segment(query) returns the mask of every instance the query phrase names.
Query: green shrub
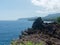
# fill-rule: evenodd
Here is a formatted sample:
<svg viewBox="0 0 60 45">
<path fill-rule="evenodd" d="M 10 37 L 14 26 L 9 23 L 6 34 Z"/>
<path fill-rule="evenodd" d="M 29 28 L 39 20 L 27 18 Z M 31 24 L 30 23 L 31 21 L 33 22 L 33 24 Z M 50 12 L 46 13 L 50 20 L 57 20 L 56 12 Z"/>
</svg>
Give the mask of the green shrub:
<svg viewBox="0 0 60 45">
<path fill-rule="evenodd" d="M 36 45 L 41 45 L 45 44 L 41 41 L 40 43 L 36 43 Z"/>
<path fill-rule="evenodd" d="M 31 41 L 29 41 L 25 44 L 28 45 L 33 45 L 33 42 Z"/>
<path fill-rule="evenodd" d="M 17 42 L 15 41 L 11 41 L 11 44 L 9 45 L 17 45 Z"/>
<path fill-rule="evenodd" d="M 60 17 L 58 17 L 57 20 L 58 23 L 60 23 Z"/>
<path fill-rule="evenodd" d="M 19 44 L 15 41 L 13 41 L 12 40 L 11 45 L 44 45 L 44 42 L 41 41 L 40 43 L 35 43 L 31 41 L 21 42 L 19 43 L 21 44 Z"/>
<path fill-rule="evenodd" d="M 45 44 L 41 41 L 40 43 L 36 43 L 36 44 L 35 43 L 31 41 L 29 41 L 25 42 L 24 44 L 22 43 L 19 44 L 21 45 L 44 45 Z"/>
</svg>

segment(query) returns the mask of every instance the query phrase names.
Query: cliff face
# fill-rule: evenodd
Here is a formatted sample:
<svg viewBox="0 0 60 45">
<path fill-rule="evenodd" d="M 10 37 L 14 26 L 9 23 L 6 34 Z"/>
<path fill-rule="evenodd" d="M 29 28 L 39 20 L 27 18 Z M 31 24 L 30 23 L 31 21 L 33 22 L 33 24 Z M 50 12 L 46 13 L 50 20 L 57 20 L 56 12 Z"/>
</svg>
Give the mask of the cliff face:
<svg viewBox="0 0 60 45">
<path fill-rule="evenodd" d="M 39 44 L 40 45 L 42 42 L 42 45 L 60 45 L 60 24 L 56 24 L 53 23 L 49 24 L 45 24 L 44 23 L 45 27 L 42 31 L 40 30 L 35 30 L 31 28 L 26 30 L 27 31 L 22 32 L 22 35 L 18 37 L 20 38 L 16 40 L 15 39 L 15 44 L 19 45 L 19 44 L 23 43 L 21 44 L 25 45 L 23 44 L 27 45 L 27 43 L 33 43 L 31 45 Z"/>
<path fill-rule="evenodd" d="M 37 18 L 39 19 L 35 19 L 37 20 L 33 23 L 32 28 L 26 29 L 28 30 L 23 31 L 19 37 L 20 38 L 16 40 L 11 43 L 11 45 L 60 45 L 60 24 L 56 23 L 57 22 L 49 23 L 43 23 L 41 18 Z M 41 25 L 42 25 L 42 26 L 41 27 Z"/>
</svg>

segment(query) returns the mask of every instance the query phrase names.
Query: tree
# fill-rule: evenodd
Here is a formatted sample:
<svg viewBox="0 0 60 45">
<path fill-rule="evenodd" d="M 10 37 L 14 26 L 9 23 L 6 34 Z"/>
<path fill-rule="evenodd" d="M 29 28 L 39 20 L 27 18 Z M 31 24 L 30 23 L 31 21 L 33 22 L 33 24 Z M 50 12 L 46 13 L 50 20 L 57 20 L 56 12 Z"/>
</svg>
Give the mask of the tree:
<svg viewBox="0 0 60 45">
<path fill-rule="evenodd" d="M 58 23 L 60 23 L 60 17 L 58 17 L 57 20 Z"/>
<path fill-rule="evenodd" d="M 39 30 L 43 28 L 43 22 L 41 18 L 42 17 L 38 17 L 34 22 L 32 26 L 33 29 L 39 29 Z"/>
</svg>

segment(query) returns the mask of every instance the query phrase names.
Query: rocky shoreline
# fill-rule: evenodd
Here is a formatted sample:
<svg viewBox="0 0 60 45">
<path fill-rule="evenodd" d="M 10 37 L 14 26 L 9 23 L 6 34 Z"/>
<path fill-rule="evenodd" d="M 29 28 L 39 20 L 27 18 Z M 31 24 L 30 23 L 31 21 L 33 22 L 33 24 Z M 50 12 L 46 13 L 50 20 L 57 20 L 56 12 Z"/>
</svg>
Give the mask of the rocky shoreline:
<svg viewBox="0 0 60 45">
<path fill-rule="evenodd" d="M 35 28 L 36 25 L 33 26 L 33 28 L 30 28 L 22 32 L 21 35 L 19 36 L 19 39 L 16 40 L 15 41 L 11 42 L 11 45 L 60 45 L 60 24 L 54 22 L 53 23 L 49 23 L 49 24 L 48 23 L 43 23 L 43 28 L 42 25 L 40 26 L 40 28 L 38 28 L 39 26 Z M 40 23 L 37 25 L 42 24 L 42 23 Z M 27 44 L 27 43 L 29 43 Z M 34 23 L 35 24 L 35 23 Z M 42 28 L 41 27 L 42 27 Z"/>
</svg>

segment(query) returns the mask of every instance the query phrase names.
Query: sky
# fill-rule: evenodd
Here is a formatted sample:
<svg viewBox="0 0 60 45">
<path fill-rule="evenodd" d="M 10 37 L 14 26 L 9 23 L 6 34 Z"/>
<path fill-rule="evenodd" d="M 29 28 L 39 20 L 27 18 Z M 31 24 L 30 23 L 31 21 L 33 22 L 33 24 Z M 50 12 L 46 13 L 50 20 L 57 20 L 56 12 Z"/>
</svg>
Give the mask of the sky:
<svg viewBox="0 0 60 45">
<path fill-rule="evenodd" d="M 47 14 L 56 13 L 60 13 L 60 0 L 0 0 L 0 20 L 16 20 L 20 18 L 34 17 L 38 17 L 39 16 L 43 17 L 49 15 Z"/>
</svg>

